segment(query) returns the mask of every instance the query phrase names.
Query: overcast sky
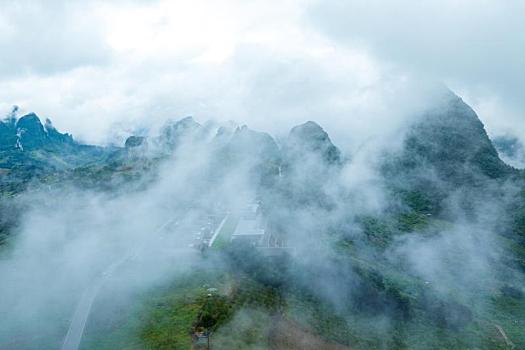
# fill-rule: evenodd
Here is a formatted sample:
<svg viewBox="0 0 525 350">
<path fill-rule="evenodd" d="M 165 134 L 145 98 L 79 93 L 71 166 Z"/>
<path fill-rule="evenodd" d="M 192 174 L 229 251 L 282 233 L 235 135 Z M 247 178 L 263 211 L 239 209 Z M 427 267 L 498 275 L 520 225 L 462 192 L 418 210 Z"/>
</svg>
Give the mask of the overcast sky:
<svg viewBox="0 0 525 350">
<path fill-rule="evenodd" d="M 178 119 L 191 114 L 200 122 L 209 119 L 232 120 L 275 133 L 307 120 L 319 121 L 339 142 L 351 144 L 361 136 L 398 126 L 402 117 L 426 103 L 421 92 L 427 84 L 444 83 L 473 106 L 492 136 L 512 132 L 525 139 L 525 2 L 518 0 L 453 0 L 337 1 L 333 0 L 225 1 L 153 1 L 137 0 L 97 1 L 47 1 L 0 0 L 0 111 L 6 114 L 14 104 L 53 120 L 56 126 L 87 142 L 104 143 L 169 118 Z"/>
</svg>

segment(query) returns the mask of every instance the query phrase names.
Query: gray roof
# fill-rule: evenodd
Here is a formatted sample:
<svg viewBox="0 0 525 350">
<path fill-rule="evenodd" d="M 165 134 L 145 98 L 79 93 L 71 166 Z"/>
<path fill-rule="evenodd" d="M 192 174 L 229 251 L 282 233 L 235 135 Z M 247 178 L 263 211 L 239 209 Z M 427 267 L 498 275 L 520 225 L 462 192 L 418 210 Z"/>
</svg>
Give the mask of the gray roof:
<svg viewBox="0 0 525 350">
<path fill-rule="evenodd" d="M 260 236 L 264 235 L 265 231 L 261 226 L 259 220 L 255 219 L 251 219 L 241 218 L 232 236 L 249 236 L 260 235 Z"/>
</svg>

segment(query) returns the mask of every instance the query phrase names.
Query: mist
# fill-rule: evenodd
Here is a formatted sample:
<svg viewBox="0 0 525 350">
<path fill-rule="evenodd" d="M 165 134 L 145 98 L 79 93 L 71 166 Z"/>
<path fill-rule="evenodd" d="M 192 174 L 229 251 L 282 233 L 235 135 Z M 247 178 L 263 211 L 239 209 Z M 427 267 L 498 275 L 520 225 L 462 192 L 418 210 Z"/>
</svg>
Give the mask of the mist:
<svg viewBox="0 0 525 350">
<path fill-rule="evenodd" d="M 525 133 L 519 123 L 523 110 L 519 95 L 521 26 L 515 18 L 522 5 L 429 3 L 406 10 L 405 0 L 384 5 L 399 17 L 359 1 L 344 4 L 292 1 L 281 3 L 222 1 L 218 4 L 154 1 L 84 2 L 79 4 L 31 2 L 0 4 L 0 49 L 33 54 L 10 55 L 0 63 L 0 109 L 7 117 L 1 121 L 0 137 L 0 277 L 0 347 L 5 349 L 184 348 L 206 338 L 218 349 L 315 348 L 326 349 L 513 348 L 525 344 L 522 331 L 525 290 L 523 248 L 523 143 Z M 16 124 L 34 111 L 33 129 Z M 36 145 L 23 145 L 24 135 L 38 134 Z M 490 61 L 478 58 L 491 51 Z M 72 139 L 56 129 L 73 133 Z M 31 17 L 26 26 L 16 24 Z M 53 124 L 39 122 L 51 117 Z"/>
<path fill-rule="evenodd" d="M 409 174 L 385 176 L 385 159 L 397 159 L 407 152 L 406 144 L 419 125 L 424 125 L 433 113 L 447 113 L 449 98 L 456 99 L 448 90 L 429 89 L 424 101 L 434 101 L 426 111 L 416 104 L 384 117 L 388 127 L 369 125 L 367 135 L 360 130 L 361 147 L 337 148 L 323 129 L 315 123 L 307 122 L 276 138 L 235 124 L 212 121 L 200 124 L 190 118 L 166 122 L 164 126 L 145 131 L 145 141 L 137 147 L 124 149 L 124 159 L 139 163 L 149 159 L 161 159 L 156 167 L 144 168 L 142 175 L 127 184 L 113 184 L 110 191 L 64 183 L 36 184 L 15 199 L 23 210 L 11 249 L 2 257 L 2 344 L 9 348 L 59 347 L 74 311 L 90 288 L 96 288 L 92 302 L 132 307 L 133 296 L 172 282 L 183 275 L 212 268 L 218 273 L 249 274 L 261 283 L 277 286 L 287 302 L 292 304 L 297 290 L 324 305 L 355 332 L 359 332 L 362 320 L 376 325 L 368 330 L 376 337 L 385 339 L 375 346 L 388 348 L 393 340 L 390 335 L 400 318 L 410 320 L 409 305 L 443 314 L 445 325 L 462 328 L 470 319 L 470 310 L 465 319 L 456 317 L 458 307 L 486 311 L 493 291 L 505 285 L 522 286 L 523 276 L 504 263 L 505 249 L 498 235 L 505 229 L 506 208 L 520 189 L 512 184 L 494 183 L 484 175 L 476 175 L 476 180 L 486 184 L 485 193 L 478 193 L 467 184 L 450 189 L 452 176 L 441 178 L 438 169 L 425 164 Z M 259 202 L 268 230 L 287 243 L 287 260 L 268 260 L 233 246 L 226 253 L 203 256 L 195 246 L 195 233 L 212 216 L 219 222 L 222 217 L 242 212 L 247 204 Z M 443 193 L 439 210 L 430 208 L 420 213 L 429 223 L 397 233 L 393 213 L 404 215 L 412 210 L 398 196 L 398 189 L 421 180 L 432 181 L 435 193 Z M 382 286 L 388 280 L 369 280 L 369 261 L 374 261 L 386 271 L 404 271 L 417 287 L 402 298 Z M 109 319 L 115 316 L 99 307 L 90 318 Z M 254 317 L 268 320 L 273 314 L 261 315 L 256 312 Z M 237 322 L 244 317 L 242 311 L 229 322 Z M 348 137 L 353 138 L 352 126 L 347 124 Z M 380 227 L 394 227 L 392 235 Z M 315 324 L 313 315 L 305 317 Z M 341 254 L 347 248 L 352 254 Z"/>
</svg>

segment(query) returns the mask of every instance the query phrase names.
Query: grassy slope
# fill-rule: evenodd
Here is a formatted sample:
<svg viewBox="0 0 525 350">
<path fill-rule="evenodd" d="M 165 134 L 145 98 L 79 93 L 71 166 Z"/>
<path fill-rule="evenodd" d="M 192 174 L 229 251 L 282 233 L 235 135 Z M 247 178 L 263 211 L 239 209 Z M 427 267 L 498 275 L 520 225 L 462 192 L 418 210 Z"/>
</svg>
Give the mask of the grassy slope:
<svg viewBox="0 0 525 350">
<path fill-rule="evenodd" d="M 386 347 L 390 349 L 470 349 L 473 344 L 480 349 L 510 349 L 496 326 L 500 326 L 517 348 L 525 348 L 525 336 L 523 329 L 525 322 L 525 299 L 513 297 L 497 291 L 485 291 L 487 303 L 471 308 L 472 320 L 461 327 L 451 327 L 444 325 L 440 319 L 424 308 L 425 304 L 420 301 L 425 285 L 420 281 L 376 261 L 366 261 L 350 257 L 352 263 L 359 275 L 364 276 L 367 281 L 380 279 L 379 285 L 374 287 L 382 295 L 403 301 L 410 305 L 410 316 L 406 319 L 399 319 L 393 323 L 382 317 L 378 317 L 356 310 L 350 312 L 328 304 L 300 290 L 294 291 L 287 300 L 289 316 L 297 321 L 323 335 L 328 339 L 351 345 L 355 349 L 380 349 Z"/>
<path fill-rule="evenodd" d="M 135 296 L 119 308 L 120 312 L 112 312 L 113 319 L 109 320 L 103 315 L 97 316 L 95 311 L 89 323 L 82 344 L 82 349 L 190 349 L 191 345 L 190 331 L 193 324 L 206 299 L 206 285 L 215 285 L 218 280 L 212 273 L 203 272 L 181 277 L 166 285 L 154 288 Z M 110 303 L 116 302 L 114 300 L 101 301 L 102 305 L 98 305 L 97 309 L 104 309 L 115 305 L 103 305 L 105 302 Z"/>
<path fill-rule="evenodd" d="M 268 339 L 261 327 L 262 320 L 268 320 L 268 314 L 276 311 L 280 301 L 278 294 L 273 288 L 264 286 L 246 277 L 228 275 L 209 270 L 178 278 L 170 284 L 155 288 L 138 296 L 132 301 L 120 307 L 113 305 L 104 305 L 104 301 L 99 302 L 98 310 L 110 310 L 113 319 L 111 321 L 101 313 L 98 317 L 94 311 L 89 322 L 82 344 L 83 349 L 191 349 L 191 331 L 193 326 L 205 326 L 217 333 L 217 338 L 213 340 L 217 348 L 226 348 L 233 344 L 251 344 L 258 347 Z M 241 331 L 234 332 L 226 331 L 236 327 L 237 317 L 241 311 L 249 310 L 251 323 L 242 325 Z M 209 297 L 207 289 L 213 287 L 219 290 L 213 297 Z M 106 302 L 115 303 L 114 299 Z"/>
</svg>

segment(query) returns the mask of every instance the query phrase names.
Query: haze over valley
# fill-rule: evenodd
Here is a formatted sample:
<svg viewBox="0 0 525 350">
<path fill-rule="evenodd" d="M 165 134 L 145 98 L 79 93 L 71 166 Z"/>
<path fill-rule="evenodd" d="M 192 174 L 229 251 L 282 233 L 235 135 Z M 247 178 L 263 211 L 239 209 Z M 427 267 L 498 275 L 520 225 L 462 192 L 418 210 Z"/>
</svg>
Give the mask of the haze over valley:
<svg viewBox="0 0 525 350">
<path fill-rule="evenodd" d="M 0 251 L 0 349 L 337 349 L 525 349 L 525 164 L 522 86 L 521 23 L 516 15 L 524 8 L 520 3 L 428 1 L 417 4 L 399 0 L 387 5 L 378 2 L 286 1 L 280 3 L 223 1 L 218 2 L 122 1 L 111 3 L 49 1 L 4 2 L 0 6 L 0 46 L 12 55 L 0 61 Z M 19 19 L 36 18 L 22 27 Z"/>
</svg>

